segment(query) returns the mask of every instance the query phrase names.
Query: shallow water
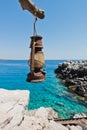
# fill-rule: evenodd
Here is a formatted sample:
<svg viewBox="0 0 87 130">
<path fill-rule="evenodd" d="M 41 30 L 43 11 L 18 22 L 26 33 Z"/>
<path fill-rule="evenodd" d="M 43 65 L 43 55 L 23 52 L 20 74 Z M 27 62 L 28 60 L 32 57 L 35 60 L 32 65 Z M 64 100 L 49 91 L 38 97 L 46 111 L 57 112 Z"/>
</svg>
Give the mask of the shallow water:
<svg viewBox="0 0 87 130">
<path fill-rule="evenodd" d="M 54 69 L 57 68 L 58 64 L 65 61 L 61 60 L 50 60 L 46 61 L 46 65 L 44 69 L 45 69 L 47 73 L 46 76 L 46 81 L 45 81 L 41 83 L 27 83 L 26 80 L 26 76 L 29 71 L 29 67 L 28 66 L 27 61 L 19 60 L 1 60 L 0 63 L 0 88 L 5 88 L 11 90 L 20 89 L 24 90 L 22 89 L 30 90 L 30 102 L 28 106 L 29 109 L 35 109 L 40 107 L 41 106 L 47 107 L 51 107 L 58 112 L 59 117 L 65 118 L 69 118 L 72 117 L 73 114 L 78 113 L 84 112 L 87 113 L 87 105 L 78 100 L 75 95 L 68 90 L 65 86 L 63 86 L 59 80 L 60 79 L 57 79 L 55 74 L 54 73 Z"/>
</svg>

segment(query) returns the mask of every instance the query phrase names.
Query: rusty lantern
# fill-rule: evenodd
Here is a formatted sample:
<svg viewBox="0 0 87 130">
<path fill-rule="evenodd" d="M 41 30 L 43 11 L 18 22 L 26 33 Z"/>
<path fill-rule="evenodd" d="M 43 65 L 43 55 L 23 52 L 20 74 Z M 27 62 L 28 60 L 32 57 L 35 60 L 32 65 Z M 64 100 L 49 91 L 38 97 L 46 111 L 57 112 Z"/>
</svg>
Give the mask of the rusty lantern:
<svg viewBox="0 0 87 130">
<path fill-rule="evenodd" d="M 30 71 L 27 76 L 27 81 L 30 82 L 40 82 L 45 80 L 45 73 L 46 75 L 45 71 L 42 70 L 43 66 L 45 65 L 44 56 L 43 52 L 42 51 L 43 46 L 42 45 L 42 37 L 37 35 L 36 36 L 32 36 L 31 38 L 31 42 L 30 46 L 31 50 L 29 63 L 30 67 Z"/>
<path fill-rule="evenodd" d="M 30 67 L 30 71 L 27 76 L 27 79 L 25 79 L 29 82 L 37 82 L 44 81 L 45 79 L 45 71 L 42 70 L 43 67 L 45 63 L 44 60 L 44 55 L 42 51 L 43 46 L 42 45 L 42 37 L 37 35 L 36 30 L 35 23 L 36 25 L 37 18 L 43 19 L 45 15 L 44 16 L 44 11 L 40 9 L 30 0 L 19 0 L 20 3 L 22 8 L 27 10 L 32 13 L 35 17 L 34 26 L 34 34 L 31 38 L 31 42 L 30 46 L 31 50 L 29 63 Z"/>
</svg>

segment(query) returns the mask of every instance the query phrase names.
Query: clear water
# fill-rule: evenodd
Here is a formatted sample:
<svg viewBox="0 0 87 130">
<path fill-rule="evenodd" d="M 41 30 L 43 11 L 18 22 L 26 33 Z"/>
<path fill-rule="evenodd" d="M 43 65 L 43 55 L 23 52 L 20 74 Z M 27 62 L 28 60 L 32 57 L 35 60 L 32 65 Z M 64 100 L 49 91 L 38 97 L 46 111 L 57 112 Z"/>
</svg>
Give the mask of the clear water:
<svg viewBox="0 0 87 130">
<path fill-rule="evenodd" d="M 58 64 L 65 61 L 61 60 L 50 60 L 46 61 L 46 67 L 44 68 L 46 71 L 47 72 L 46 77 L 46 81 L 45 81 L 41 83 L 27 83 L 26 80 L 26 76 L 29 71 L 29 67 L 28 66 L 27 61 L 19 60 L 0 60 L 0 88 L 3 88 L 11 90 L 21 89 L 21 90 L 25 89 L 30 91 L 30 101 L 28 107 L 28 109 L 34 109 L 38 108 L 42 106 L 47 107 L 51 107 L 58 112 L 59 117 L 64 118 L 68 118 L 72 117 L 73 114 L 78 113 L 83 113 L 81 112 L 87 113 L 87 105 L 83 103 L 77 99 L 76 99 L 75 95 L 68 90 L 65 86 L 63 86 L 59 80 L 60 79 L 56 79 L 56 77 L 54 73 L 54 69 L 57 68 Z"/>
</svg>

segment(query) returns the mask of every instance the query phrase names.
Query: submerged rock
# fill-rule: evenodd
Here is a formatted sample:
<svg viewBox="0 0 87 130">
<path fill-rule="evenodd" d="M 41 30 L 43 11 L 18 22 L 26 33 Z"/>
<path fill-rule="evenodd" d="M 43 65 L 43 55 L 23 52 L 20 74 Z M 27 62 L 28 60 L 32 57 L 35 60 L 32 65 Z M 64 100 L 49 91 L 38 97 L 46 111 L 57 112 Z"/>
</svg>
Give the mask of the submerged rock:
<svg viewBox="0 0 87 130">
<path fill-rule="evenodd" d="M 65 85 L 66 86 L 71 90 L 73 91 L 79 95 L 85 97 L 87 97 L 87 61 L 79 61 L 75 62 L 71 61 L 67 61 L 63 63 L 61 65 L 60 63 L 58 67 L 55 71 L 55 72 L 57 75 L 57 77 L 63 80 Z"/>
</svg>

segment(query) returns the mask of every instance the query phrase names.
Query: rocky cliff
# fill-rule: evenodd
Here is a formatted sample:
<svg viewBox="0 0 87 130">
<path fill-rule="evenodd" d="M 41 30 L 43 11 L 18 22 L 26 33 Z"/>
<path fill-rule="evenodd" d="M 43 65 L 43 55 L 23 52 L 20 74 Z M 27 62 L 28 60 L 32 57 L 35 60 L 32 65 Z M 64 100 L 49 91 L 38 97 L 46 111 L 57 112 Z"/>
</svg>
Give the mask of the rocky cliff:
<svg viewBox="0 0 87 130">
<path fill-rule="evenodd" d="M 62 81 L 65 85 L 66 86 L 71 90 L 78 94 L 79 95 L 85 97 L 87 97 L 87 61 L 75 61 L 77 62 L 72 61 L 68 61 L 63 63 L 61 65 L 60 63 L 58 67 L 55 71 L 55 74 L 56 72 L 58 78 L 62 79 Z"/>
</svg>

